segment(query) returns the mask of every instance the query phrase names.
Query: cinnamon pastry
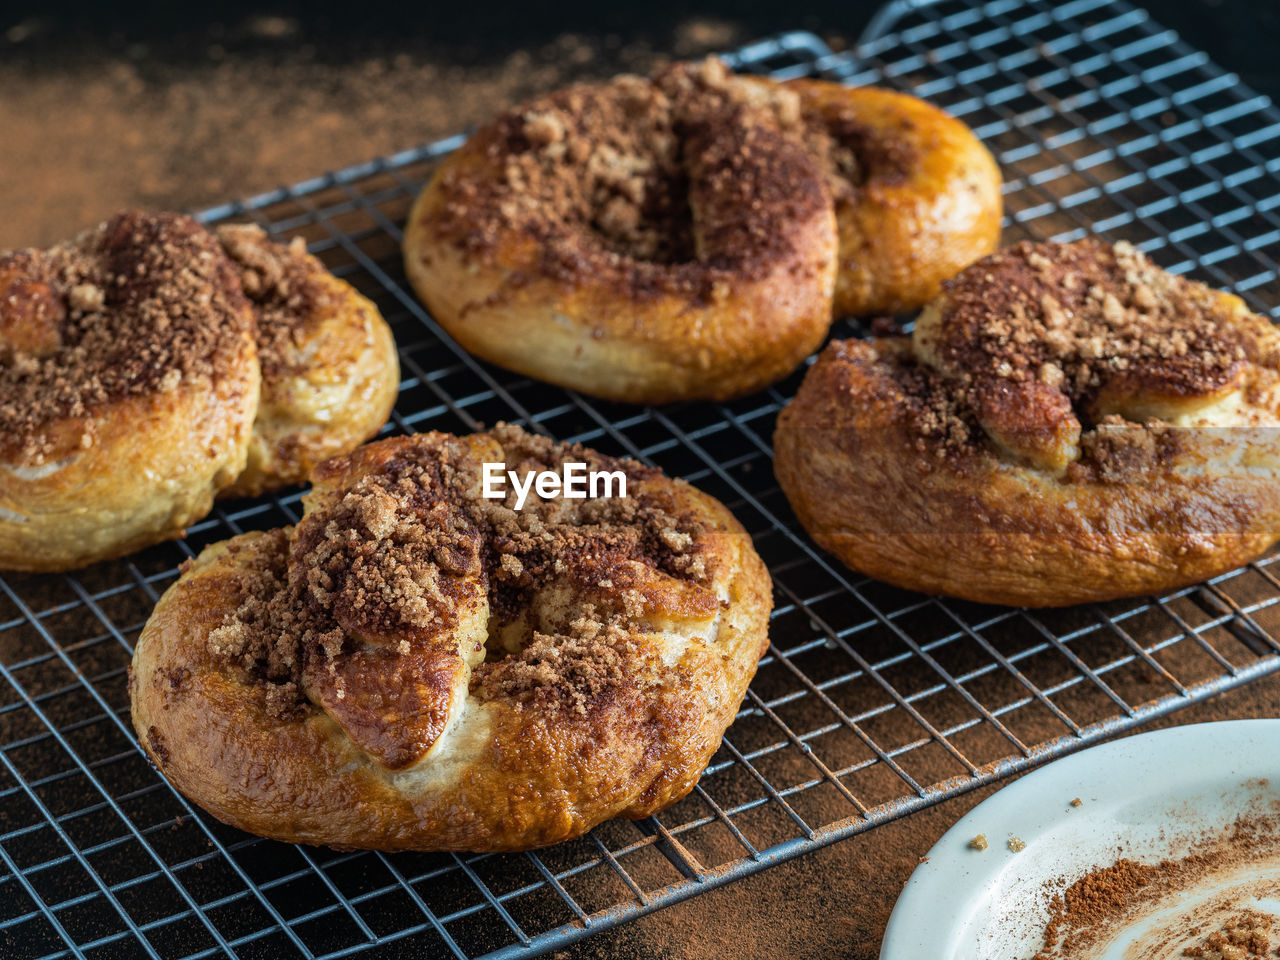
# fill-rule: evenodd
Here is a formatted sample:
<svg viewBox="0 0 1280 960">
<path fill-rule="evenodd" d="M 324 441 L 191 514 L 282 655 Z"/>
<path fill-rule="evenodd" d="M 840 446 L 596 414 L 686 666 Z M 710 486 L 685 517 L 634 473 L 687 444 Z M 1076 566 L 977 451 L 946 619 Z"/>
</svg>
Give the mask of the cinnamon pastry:
<svg viewBox="0 0 1280 960">
<path fill-rule="evenodd" d="M 799 95 L 807 142 L 828 176 L 835 204 L 839 238 L 839 262 L 834 301 L 835 315 L 903 314 L 918 309 L 939 292 L 941 282 L 998 247 L 1002 210 L 1000 170 L 989 152 L 966 125 L 925 101 L 902 93 L 873 87 L 852 88 L 825 81 L 795 78 L 784 86 Z"/>
<path fill-rule="evenodd" d="M 669 67 L 648 80 L 626 75 L 607 84 L 574 86 L 506 112 L 445 161 L 410 213 L 404 240 L 406 271 L 418 294 L 449 333 L 474 354 L 518 372 L 609 399 L 653 403 L 687 399 L 725 399 L 763 387 L 788 373 L 821 342 L 833 316 L 914 310 L 937 292 L 939 282 L 997 246 L 1001 216 L 1000 173 L 989 153 L 963 124 L 915 97 L 803 79 L 786 83 L 729 75 L 720 60 Z"/>
<path fill-rule="evenodd" d="M 504 113 L 447 159 L 412 209 L 403 246 L 408 277 L 434 316 L 463 347 L 486 360 L 537 378 L 609 399 L 653 403 L 690 399 L 724 399 L 752 391 L 785 375 L 820 344 L 830 324 L 837 242 L 833 204 L 824 174 L 788 125 L 798 124 L 797 96 L 784 90 L 767 91 L 732 76 L 715 60 L 669 68 L 649 80 L 625 75 L 605 84 L 573 86 Z"/>
<path fill-rule="evenodd" d="M 216 235 L 240 270 L 242 284 L 258 314 L 258 355 L 262 378 L 262 390 L 244 471 L 221 496 L 252 496 L 284 486 L 303 483 L 318 462 L 350 450 L 376 434 L 388 418 L 399 391 L 399 365 L 392 333 L 374 304 L 328 270 L 307 251 L 301 237 L 286 246 L 271 242 L 259 226 L 237 224 L 219 226 Z"/>
<path fill-rule="evenodd" d="M 298 527 L 244 535 L 207 548 L 164 595 L 138 641 L 130 678 L 134 725 L 149 756 L 176 787 L 216 817 L 257 834 L 289 841 L 381 850 L 519 850 L 575 837 L 609 816 L 649 816 L 691 790 L 735 713 L 766 646 L 771 583 L 745 532 L 718 501 L 657 471 L 502 427 L 461 439 L 439 433 L 379 441 L 317 466 Z M 577 463 L 626 476 L 626 497 L 542 498 L 532 492 L 520 511 L 510 486 L 505 500 L 482 497 L 482 464 L 501 461 L 525 484 L 531 472 Z"/>
<path fill-rule="evenodd" d="M 209 511 L 214 495 L 255 493 L 299 480 L 315 461 L 358 445 L 386 420 L 398 379 L 394 345 L 375 307 L 298 248 L 278 248 L 254 228 L 223 228 L 218 238 L 186 216 L 130 212 L 47 251 L 25 250 L 0 255 L 0 569 L 56 571 L 110 558 L 177 535 Z"/>
<path fill-rule="evenodd" d="M 1162 271 L 1130 245 L 1086 240 L 1067 245 L 1023 244 L 986 258 L 961 273 L 921 315 L 912 337 L 831 343 L 808 374 L 795 399 L 780 416 L 775 438 L 776 474 L 797 515 L 818 543 L 858 571 L 904 587 L 992 603 L 1052 606 L 1164 591 L 1222 573 L 1259 556 L 1280 537 L 1280 334 L 1236 297 Z"/>
<path fill-rule="evenodd" d="M 255 316 L 229 261 L 210 232 L 183 216 L 128 213 L 47 251 L 22 250 L 0 258 L 0 569 L 63 570 L 124 553 L 175 535 L 209 511 L 215 494 L 235 480 L 245 465 L 259 394 Z"/>
</svg>

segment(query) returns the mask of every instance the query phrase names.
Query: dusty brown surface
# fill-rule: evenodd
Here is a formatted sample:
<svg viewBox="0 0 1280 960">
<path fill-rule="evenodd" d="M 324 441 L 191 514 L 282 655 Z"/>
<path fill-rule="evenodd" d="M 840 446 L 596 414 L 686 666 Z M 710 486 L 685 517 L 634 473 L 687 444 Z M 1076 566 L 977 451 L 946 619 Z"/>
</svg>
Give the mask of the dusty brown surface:
<svg viewBox="0 0 1280 960">
<path fill-rule="evenodd" d="M 876 960 L 883 931 L 901 888 L 930 847 L 956 820 L 995 790 L 985 788 L 701 896 L 554 955 L 559 960 L 701 960 L 713 957 L 731 957 L 735 960 Z M 1280 715 L 1280 679 L 1270 678 L 1248 688 L 1188 709 L 1143 729 L 1155 729 L 1176 724 Z"/>
<path fill-rule="evenodd" d="M 373 58 L 337 68 L 313 62 L 201 58 L 185 67 L 142 65 L 126 57 L 85 62 L 69 70 L 0 63 L 0 89 L 21 93 L 0 98 L 0 166 L 7 184 L 0 192 L 0 246 L 47 245 L 129 204 L 193 210 L 418 143 L 482 121 L 506 103 L 580 76 L 603 76 L 622 68 L 645 70 L 659 58 L 654 48 L 622 44 L 605 51 L 568 37 L 550 47 L 469 68 L 405 58 Z M 986 788 L 625 926 L 556 954 L 562 960 L 617 957 L 674 960 L 724 956 L 740 960 L 777 957 L 873 959 L 895 898 L 920 858 L 948 826 L 992 790 Z M 1230 718 L 1280 716 L 1280 677 L 1192 708 L 1152 726 Z M 732 26 L 700 23 L 677 37 L 669 51 L 684 57 L 744 39 Z M 1034 743 L 1034 728 L 1019 733 Z M 927 766 L 914 773 L 927 781 Z"/>
<path fill-rule="evenodd" d="M 603 44 L 568 35 L 539 49 L 515 52 L 494 62 L 465 66 L 400 53 L 335 65 L 295 56 L 234 58 L 199 50 L 190 64 L 157 63 L 144 58 L 97 56 L 80 63 L 38 66 L 20 62 L 0 62 L 0 89 L 21 93 L 0 98 L 0 165 L 7 186 L 0 193 L 0 247 L 47 246 L 127 205 L 190 210 L 259 192 L 453 133 L 490 119 L 501 107 L 575 79 L 608 76 L 621 70 L 646 71 L 661 61 L 723 49 L 746 38 L 735 24 L 697 21 L 684 25 L 663 52 L 645 44 Z"/>
</svg>

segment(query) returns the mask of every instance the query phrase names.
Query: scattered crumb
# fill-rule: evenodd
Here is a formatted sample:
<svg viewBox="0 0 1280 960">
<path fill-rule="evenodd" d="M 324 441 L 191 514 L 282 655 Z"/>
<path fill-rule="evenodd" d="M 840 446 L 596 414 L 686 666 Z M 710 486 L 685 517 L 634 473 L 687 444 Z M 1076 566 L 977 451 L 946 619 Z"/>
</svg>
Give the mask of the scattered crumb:
<svg viewBox="0 0 1280 960">
<path fill-rule="evenodd" d="M 1247 910 L 1224 923 L 1221 929 L 1212 933 L 1199 945 L 1184 949 L 1181 955 L 1202 960 L 1252 960 L 1271 956 L 1273 917 L 1251 910 Z"/>
<path fill-rule="evenodd" d="M 1008 849 L 1014 853 L 1018 853 L 1026 848 L 1026 842 L 1015 836 L 1008 839 Z"/>
<path fill-rule="evenodd" d="M 985 851 L 988 847 L 988 841 L 985 834 L 977 834 L 968 844 L 969 848 L 978 851 Z"/>
</svg>

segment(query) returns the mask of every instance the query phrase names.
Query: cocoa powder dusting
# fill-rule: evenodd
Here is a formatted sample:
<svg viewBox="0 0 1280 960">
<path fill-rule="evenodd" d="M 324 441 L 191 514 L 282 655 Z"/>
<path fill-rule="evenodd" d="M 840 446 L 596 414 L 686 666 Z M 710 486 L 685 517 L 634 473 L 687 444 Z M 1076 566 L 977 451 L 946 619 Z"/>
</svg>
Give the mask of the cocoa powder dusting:
<svg viewBox="0 0 1280 960">
<path fill-rule="evenodd" d="M 1240 818 L 1225 833 L 1210 833 L 1198 838 L 1186 856 L 1148 864 L 1122 857 L 1113 864 L 1093 870 L 1073 882 L 1049 902 L 1049 919 L 1043 934 L 1044 947 L 1030 960 L 1061 960 L 1084 955 L 1085 949 L 1102 943 L 1168 897 L 1214 875 L 1249 864 L 1275 852 L 1279 823 L 1274 813 Z M 1181 955 L 1216 960 L 1239 960 L 1268 955 L 1271 918 L 1247 911 L 1208 936 L 1200 945 L 1185 949 Z M 1165 933 L 1182 939 L 1199 934 L 1199 928 Z"/>
</svg>

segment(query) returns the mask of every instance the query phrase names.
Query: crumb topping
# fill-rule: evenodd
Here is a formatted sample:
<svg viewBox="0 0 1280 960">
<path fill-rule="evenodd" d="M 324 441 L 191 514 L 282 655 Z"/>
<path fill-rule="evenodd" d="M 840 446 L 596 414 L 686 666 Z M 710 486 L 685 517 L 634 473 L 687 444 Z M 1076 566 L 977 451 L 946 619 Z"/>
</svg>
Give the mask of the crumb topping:
<svg viewBox="0 0 1280 960">
<path fill-rule="evenodd" d="M 568 281 L 606 268 L 618 276 L 622 288 L 636 297 L 672 289 L 709 298 L 730 276 L 760 276 L 792 251 L 796 224 L 810 219 L 830 203 L 820 172 L 801 144 L 796 94 L 734 78 L 714 57 L 700 63 L 672 65 L 648 78 L 625 75 L 603 84 L 573 86 L 505 113 L 477 136 L 485 160 L 477 171 L 452 170 L 443 181 L 446 200 L 437 228 L 471 254 L 489 256 L 513 233 L 536 241 L 543 269 Z"/>
<path fill-rule="evenodd" d="M 644 676 L 636 668 L 636 661 L 645 657 L 624 627 L 615 623 L 594 632 L 591 639 L 575 635 L 559 636 L 536 633 L 518 657 L 514 657 L 499 667 L 494 664 L 484 664 L 478 670 L 472 685 L 479 696 L 486 700 L 501 696 L 538 709 L 560 708 L 579 716 L 587 716 L 593 702 L 624 686 L 643 686 Z"/>
<path fill-rule="evenodd" d="M 83 448 L 95 443 L 93 419 L 103 408 L 126 397 L 173 391 L 182 385 L 228 378 L 254 325 L 230 262 L 209 232 L 186 216 L 125 212 L 72 240 L 45 251 L 21 250 L 0 256 L 0 444 L 9 456 L 32 465 L 43 464 L 65 438 L 65 422 L 72 421 Z"/>
<path fill-rule="evenodd" d="M 1015 383 L 1038 382 L 1063 392 L 1079 403 L 1106 385 L 1122 381 L 1132 389 L 1158 390 L 1180 396 L 1198 396 L 1218 391 L 1232 382 L 1244 362 L 1275 364 L 1275 343 L 1235 319 L 1216 292 L 1202 284 L 1165 272 L 1125 241 L 1112 246 L 1093 238 L 1069 244 L 1019 244 L 988 257 L 945 284 L 947 306 L 937 346 L 947 367 L 962 371 L 975 381 L 999 380 Z"/>
<path fill-rule="evenodd" d="M 1263 960 L 1272 956 L 1272 931 L 1275 921 L 1273 917 L 1256 910 L 1248 909 L 1230 918 L 1219 929 L 1210 933 L 1201 944 L 1186 948 L 1182 952 L 1182 956 L 1207 960 Z"/>
<path fill-rule="evenodd" d="M 275 688 L 272 703 L 291 715 L 302 709 L 308 674 L 371 643 L 408 656 L 436 643 L 450 645 L 460 612 L 483 600 L 489 605 L 489 660 L 473 670 L 471 685 L 476 694 L 583 714 L 610 684 L 639 682 L 634 634 L 645 629 L 645 615 L 656 577 L 692 586 L 702 613 L 714 612 L 720 603 L 707 587 L 715 571 L 707 553 L 705 522 L 677 512 L 642 482 L 660 477 L 658 470 L 529 434 L 515 426 L 500 425 L 488 435 L 500 446 L 508 468 L 521 474 L 583 461 L 591 469 L 623 470 L 637 495 L 624 498 L 544 499 L 531 492 L 523 510 L 513 510 L 514 492 L 506 502 L 480 498 L 480 465 L 465 441 L 439 434 L 423 437 L 327 500 L 314 503 L 292 536 L 277 531 L 263 549 L 277 551 L 246 586 L 246 600 L 208 639 L 213 656 L 238 663 Z"/>
<path fill-rule="evenodd" d="M 1164 272 L 1129 243 L 1110 245 L 1091 239 L 1069 244 L 1020 244 L 981 260 L 945 284 L 945 310 L 937 322 L 921 323 L 916 333 L 917 363 L 907 362 L 899 375 L 921 443 L 942 457 L 964 458 L 985 435 L 1006 452 L 1037 466 L 1060 466 L 1071 479 L 1119 481 L 1174 455 L 1179 438 L 1165 416 L 1252 386 L 1260 370 L 1272 379 L 1280 360 L 1280 340 L 1264 318 L 1238 314 L 1209 286 Z"/>
<path fill-rule="evenodd" d="M 262 228 L 254 224 L 230 224 L 217 227 L 216 236 L 238 269 L 243 288 L 258 312 L 258 354 L 264 377 L 270 379 L 290 373 L 300 367 L 292 348 L 299 346 L 299 338 L 305 333 L 308 321 L 322 312 L 331 299 L 328 288 L 317 280 L 323 269 L 308 253 L 302 237 L 294 237 L 287 245 L 273 242 Z"/>
</svg>

